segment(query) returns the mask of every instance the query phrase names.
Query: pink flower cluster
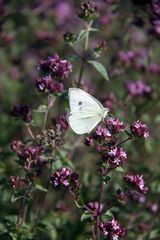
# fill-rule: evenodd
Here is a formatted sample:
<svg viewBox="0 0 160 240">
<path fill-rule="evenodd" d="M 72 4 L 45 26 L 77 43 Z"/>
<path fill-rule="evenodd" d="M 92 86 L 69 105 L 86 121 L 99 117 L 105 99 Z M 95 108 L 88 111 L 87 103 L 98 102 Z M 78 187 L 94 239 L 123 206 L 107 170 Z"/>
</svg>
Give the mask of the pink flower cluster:
<svg viewBox="0 0 160 240">
<path fill-rule="evenodd" d="M 72 171 L 71 169 L 67 168 L 65 168 L 65 167 L 61 169 L 56 171 L 56 172 L 52 174 L 50 179 L 51 183 L 54 188 L 61 187 L 63 186 L 67 188 L 68 187 L 78 187 L 79 183 L 78 179 L 78 175 L 77 173 Z"/>
<path fill-rule="evenodd" d="M 133 186 L 135 189 L 144 194 L 146 194 L 146 193 L 148 189 L 145 185 L 145 183 L 143 179 L 143 175 L 134 175 L 128 174 L 124 176 L 124 179 L 127 184 Z"/>
<path fill-rule="evenodd" d="M 145 124 L 139 120 L 136 121 L 132 123 L 130 128 L 131 128 L 132 135 L 133 134 L 137 136 L 140 137 L 148 138 L 149 136 L 149 131 L 147 126 L 145 125 L 147 124 Z"/>
<path fill-rule="evenodd" d="M 129 94 L 134 97 L 147 96 L 151 94 L 152 90 L 152 88 L 141 80 L 137 80 L 139 81 L 129 81 L 126 83 L 126 87 Z"/>
<path fill-rule="evenodd" d="M 67 79 L 69 75 L 72 71 L 72 65 L 66 60 L 62 59 L 56 54 L 55 53 L 52 57 L 48 57 L 48 59 L 46 60 L 41 60 L 39 64 L 39 69 L 42 76 L 35 78 L 35 82 L 37 90 L 40 92 L 42 92 L 59 93 L 63 92 L 64 86 L 62 82 L 63 81 Z"/>
<path fill-rule="evenodd" d="M 126 232 L 125 228 L 120 225 L 115 219 L 114 219 L 110 220 L 111 221 L 105 223 L 103 222 L 100 223 L 99 226 L 100 229 L 104 235 L 106 239 L 111 240 L 118 240 L 120 238 L 125 236 Z"/>
<path fill-rule="evenodd" d="M 127 155 L 126 153 L 122 148 L 114 147 L 115 148 L 110 148 L 108 152 L 108 156 L 109 162 L 111 168 L 117 167 L 122 165 L 125 164 L 125 163 L 127 159 Z"/>
</svg>

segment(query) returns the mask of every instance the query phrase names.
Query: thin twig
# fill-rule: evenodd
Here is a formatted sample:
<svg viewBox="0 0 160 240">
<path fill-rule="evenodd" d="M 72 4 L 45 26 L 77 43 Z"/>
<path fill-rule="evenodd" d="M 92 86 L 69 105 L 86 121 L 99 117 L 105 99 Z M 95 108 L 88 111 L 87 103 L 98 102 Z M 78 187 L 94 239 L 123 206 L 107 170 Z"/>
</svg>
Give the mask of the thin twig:
<svg viewBox="0 0 160 240">
<path fill-rule="evenodd" d="M 32 139 L 35 139 L 35 137 L 33 133 L 31 128 L 30 128 L 29 124 L 26 124 L 26 127 L 29 134 Z"/>
</svg>

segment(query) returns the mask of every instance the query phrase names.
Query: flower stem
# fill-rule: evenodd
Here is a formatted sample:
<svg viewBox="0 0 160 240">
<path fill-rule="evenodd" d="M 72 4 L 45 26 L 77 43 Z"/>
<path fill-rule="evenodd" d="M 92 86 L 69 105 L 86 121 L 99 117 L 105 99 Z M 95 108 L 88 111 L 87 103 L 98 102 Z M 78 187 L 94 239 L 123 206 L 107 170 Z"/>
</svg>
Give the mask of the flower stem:
<svg viewBox="0 0 160 240">
<path fill-rule="evenodd" d="M 96 240 L 100 240 L 100 233 L 99 226 L 100 220 L 99 211 L 100 213 L 100 208 L 103 196 L 104 189 L 104 185 L 103 182 L 101 183 L 100 192 L 99 203 L 97 212 L 96 223 L 96 230 L 97 236 Z"/>
<path fill-rule="evenodd" d="M 128 141 L 132 139 L 132 137 L 129 137 L 127 138 L 121 142 L 116 145 L 115 147 L 119 146 Z"/>
<path fill-rule="evenodd" d="M 50 94 L 47 99 L 47 110 L 45 112 L 44 118 L 43 122 L 42 131 L 46 128 L 47 120 L 50 108 L 52 107 L 56 99 L 56 97 L 51 96 L 50 98 Z"/>
<path fill-rule="evenodd" d="M 29 124 L 26 124 L 26 127 L 29 134 L 32 139 L 35 139 L 35 137 L 33 133 L 31 128 L 30 128 Z"/>
<path fill-rule="evenodd" d="M 85 40 L 84 49 L 85 54 L 88 50 L 89 37 L 91 25 L 92 25 L 93 21 L 90 21 L 87 25 L 86 23 L 86 28 L 87 32 Z M 82 57 L 80 71 L 78 80 L 77 87 L 80 87 L 83 74 L 84 70 L 84 60 Z"/>
</svg>

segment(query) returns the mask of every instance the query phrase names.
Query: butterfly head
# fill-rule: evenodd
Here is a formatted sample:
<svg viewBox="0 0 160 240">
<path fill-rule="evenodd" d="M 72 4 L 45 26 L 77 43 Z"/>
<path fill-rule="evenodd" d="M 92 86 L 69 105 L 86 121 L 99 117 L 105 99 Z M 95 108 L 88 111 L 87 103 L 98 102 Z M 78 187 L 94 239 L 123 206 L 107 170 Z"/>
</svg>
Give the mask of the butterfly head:
<svg viewBox="0 0 160 240">
<path fill-rule="evenodd" d="M 104 108 L 103 111 L 103 119 L 105 119 L 109 112 L 109 109 L 108 108 Z"/>
</svg>

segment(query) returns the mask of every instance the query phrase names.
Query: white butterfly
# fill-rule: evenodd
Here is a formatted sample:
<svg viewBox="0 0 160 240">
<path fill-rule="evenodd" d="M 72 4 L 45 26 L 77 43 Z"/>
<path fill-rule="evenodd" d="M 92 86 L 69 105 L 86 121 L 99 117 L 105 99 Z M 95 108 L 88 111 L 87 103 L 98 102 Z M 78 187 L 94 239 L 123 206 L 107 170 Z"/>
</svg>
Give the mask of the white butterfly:
<svg viewBox="0 0 160 240">
<path fill-rule="evenodd" d="M 100 102 L 92 96 L 86 92 L 78 88 L 70 88 L 68 93 L 69 99 L 70 110 L 69 119 L 69 124 L 73 131 L 78 134 L 90 133 L 97 125 L 98 123 L 106 117 L 109 111 L 109 109 L 108 108 L 104 108 Z"/>
</svg>

